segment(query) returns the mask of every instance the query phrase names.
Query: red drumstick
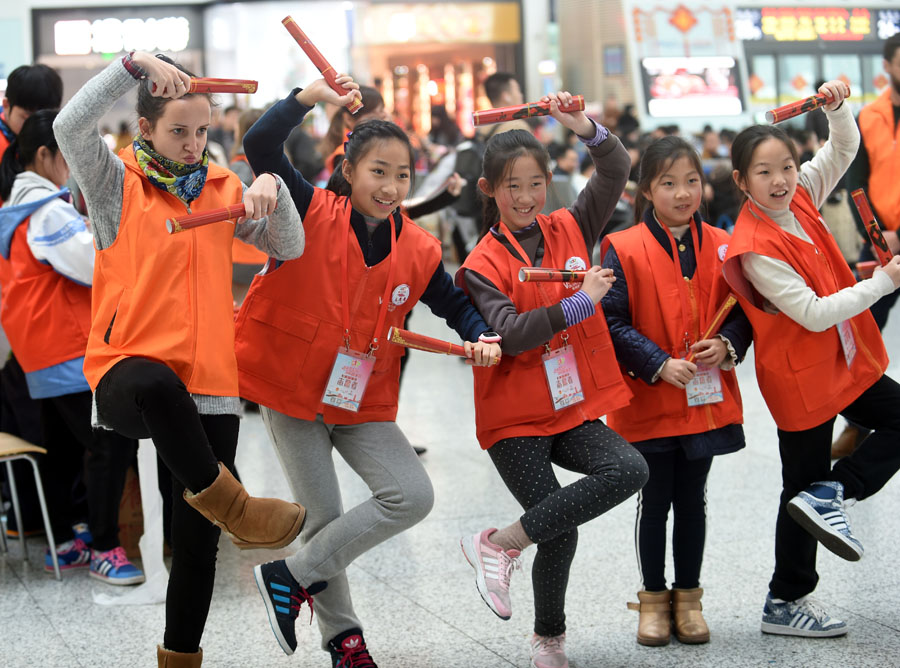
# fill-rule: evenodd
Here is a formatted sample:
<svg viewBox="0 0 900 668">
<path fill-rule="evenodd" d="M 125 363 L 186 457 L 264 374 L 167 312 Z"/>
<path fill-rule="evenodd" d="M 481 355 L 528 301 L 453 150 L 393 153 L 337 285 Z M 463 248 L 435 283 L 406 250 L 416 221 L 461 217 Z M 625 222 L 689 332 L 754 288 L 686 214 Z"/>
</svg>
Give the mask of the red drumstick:
<svg viewBox="0 0 900 668">
<path fill-rule="evenodd" d="M 879 262 L 875 261 L 863 261 L 856 263 L 856 271 L 861 279 L 871 278 L 873 276 L 875 268 L 879 266 Z"/>
<path fill-rule="evenodd" d="M 851 196 L 862 220 L 866 228 L 866 230 L 882 266 L 888 265 L 893 256 L 887 243 L 876 220 L 864 190 L 860 188 L 852 192 Z"/>
<path fill-rule="evenodd" d="M 406 347 L 432 352 L 466 357 L 465 351 L 463 346 L 412 332 L 407 330 L 395 327 L 391 327 L 388 333 L 387 340 L 392 343 Z"/>
<path fill-rule="evenodd" d="M 817 94 L 768 111 L 765 113 L 766 121 L 773 124 L 778 123 L 803 114 L 825 105 L 833 100 L 823 94 Z"/>
<path fill-rule="evenodd" d="M 243 203 L 236 204 L 208 211 L 190 214 L 169 219 L 166 220 L 167 231 L 171 234 L 181 232 L 190 229 L 214 223 L 235 219 L 245 215 L 245 207 Z"/>
<path fill-rule="evenodd" d="M 733 294 L 729 293 L 725 300 L 719 308 L 700 340 L 705 340 L 714 336 L 719 330 L 727 315 L 737 303 L 737 299 Z M 693 362 L 695 354 L 692 350 L 685 359 L 689 362 Z"/>
<path fill-rule="evenodd" d="M 518 119 L 522 119 L 537 116 L 550 115 L 550 102 L 536 102 L 473 112 L 473 122 L 475 126 L 498 123 Z M 585 103 L 583 95 L 575 95 L 570 105 L 560 105 L 560 111 L 568 113 L 585 110 Z"/>
<path fill-rule="evenodd" d="M 297 24 L 290 15 L 281 20 L 284 26 L 310 59 L 332 89 L 340 96 L 346 95 L 349 91 L 336 83 L 337 74 L 330 64 Z M 364 106 L 358 98 L 354 98 L 345 106 L 352 114 L 356 114 Z"/>
<path fill-rule="evenodd" d="M 518 275 L 520 282 L 583 282 L 585 277 L 586 271 L 554 269 L 538 267 L 524 267 L 519 270 Z"/>
<path fill-rule="evenodd" d="M 191 78 L 189 87 L 187 93 L 191 94 L 200 93 L 244 93 L 251 94 L 256 92 L 258 87 L 258 82 L 254 80 L 236 79 L 208 78 L 201 78 Z M 152 84 L 152 91 L 155 92 L 157 88 L 156 84 Z"/>
</svg>

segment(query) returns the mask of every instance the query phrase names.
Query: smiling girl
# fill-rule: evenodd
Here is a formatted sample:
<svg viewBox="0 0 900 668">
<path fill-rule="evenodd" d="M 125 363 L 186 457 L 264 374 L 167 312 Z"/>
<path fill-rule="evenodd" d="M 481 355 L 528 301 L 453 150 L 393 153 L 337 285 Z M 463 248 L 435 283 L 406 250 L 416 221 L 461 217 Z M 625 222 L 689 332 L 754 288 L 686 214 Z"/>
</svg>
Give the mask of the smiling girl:
<svg viewBox="0 0 900 668">
<path fill-rule="evenodd" d="M 352 603 L 345 569 L 357 557 L 426 517 L 433 503 L 433 492 L 427 473 L 397 423 L 401 348 L 385 342 L 389 326 L 402 327 L 404 317 L 421 300 L 461 335 L 472 364 L 490 366 L 501 355 L 498 342 L 476 341 L 494 337 L 477 311 L 443 268 L 440 242 L 401 213 L 399 206 L 409 192 L 413 171 L 413 152 L 404 130 L 389 121 L 373 119 L 358 124 L 347 142 L 344 160 L 332 176 L 327 189 L 314 188 L 293 168 L 283 152 L 283 141 L 318 101 L 343 105 L 358 96 L 357 85 L 346 75 L 337 79 L 348 91 L 340 97 L 321 79 L 272 106 L 244 138 L 245 153 L 257 174 L 269 169 L 282 176 L 304 221 L 308 249 L 300 260 L 274 264 L 255 278 L 237 320 L 237 350 L 242 397 L 256 401 L 294 495 L 309 510 L 299 550 L 287 558 L 256 566 L 255 576 L 276 640 L 287 655 L 296 649 L 295 622 L 300 604 L 314 599 L 323 648 L 331 654 L 333 666 L 375 667 Z M 344 512 L 333 459 L 335 449 L 367 484 L 373 496 Z"/>
<path fill-rule="evenodd" d="M 131 438 L 150 438 L 173 477 L 172 566 L 168 584 L 164 646 L 158 647 L 158 665 L 199 666 L 203 655 L 199 646 L 212 594 L 220 525 L 240 548 L 285 546 L 295 538 L 303 521 L 303 508 L 283 500 L 251 498 L 232 474 L 240 416 L 231 291 L 232 242 L 235 236 L 254 244 L 270 256 L 287 260 L 303 252 L 303 229 L 285 188 L 278 192 L 279 179 L 268 173 L 246 189 L 235 174 L 209 163 L 205 145 L 211 106 L 209 95 L 186 95 L 191 75 L 166 59 L 136 51 L 114 62 L 88 82 L 59 113 L 53 127 L 61 150 L 86 199 L 96 248 L 92 295 L 92 319 L 83 371 L 94 394 L 96 423 Z M 138 85 L 138 134 L 132 144 L 114 155 L 102 140 L 96 126 L 119 98 Z M 231 205 L 243 199 L 247 220 L 237 226 L 225 221 L 170 236 L 164 221 L 174 216 Z"/>
<path fill-rule="evenodd" d="M 702 166 L 697 152 L 684 140 L 675 136 L 658 139 L 645 150 L 640 167 L 635 226 L 605 238 L 603 267 L 613 269 L 616 281 L 602 301 L 617 356 L 634 397 L 628 406 L 609 413 L 609 424 L 645 456 L 651 478 L 639 494 L 635 536 L 642 591 L 638 592 L 639 604 L 628 604 L 640 612 L 637 640 L 642 645 L 668 645 L 673 628 L 680 642 L 696 644 L 709 641 L 709 630 L 701 612 L 700 575 L 706 535 L 706 483 L 713 456 L 733 452 L 744 447 L 741 400 L 733 367 L 743 357 L 750 342 L 750 326 L 739 308 L 734 309 L 716 337 L 700 340 L 729 290 L 720 270 L 730 235 L 703 222 L 699 213 L 703 188 Z M 665 577 L 667 519 L 670 507 L 674 510 L 673 555 L 675 579 L 669 591 Z M 685 359 L 692 352 L 697 362 Z"/>
<path fill-rule="evenodd" d="M 723 270 L 752 325 L 758 385 L 778 428 L 783 484 L 775 534 L 775 568 L 763 612 L 762 632 L 810 637 L 845 635 L 848 625 L 830 616 L 808 595 L 817 587 L 816 558 L 817 540 L 843 558 L 854 561 L 863 556 L 862 544 L 852 535 L 845 510 L 851 499 L 861 500 L 877 492 L 900 467 L 900 386 L 884 374 L 888 362 L 882 339 L 868 307 L 900 286 L 900 256 L 866 280 L 856 282 L 818 210 L 857 152 L 859 132 L 845 100 L 850 90 L 842 81 L 830 81 L 818 90 L 832 99 L 824 108 L 829 124 L 829 140 L 811 161 L 798 168 L 797 150 L 784 132 L 773 126 L 752 126 L 739 134 L 732 145 L 733 178 L 746 197 L 738 218 Z M 874 431 L 855 452 L 831 468 L 830 451 L 833 426 L 837 414 Z"/>
<path fill-rule="evenodd" d="M 550 176 L 548 151 L 527 131 L 513 130 L 496 134 L 487 143 L 479 186 L 485 197 L 485 233 L 456 276 L 487 320 L 504 338 L 504 359 L 495 372 L 475 368 L 476 436 L 512 494 L 525 510 L 518 521 L 500 530 L 489 528 L 460 540 L 464 555 L 475 571 L 478 592 L 491 610 L 503 620 L 511 617 L 509 582 L 523 548 L 538 544 L 532 571 L 535 605 L 534 633 L 531 639 L 531 665 L 540 668 L 563 668 L 569 664 L 565 653 L 566 631 L 565 600 L 569 571 L 577 543 L 577 527 L 604 513 L 638 491 L 648 479 L 645 459 L 624 439 L 601 421 L 600 417 L 627 404 L 631 394 L 621 376 L 599 302 L 615 280 L 612 270 L 590 267 L 582 284 L 520 283 L 518 273 L 523 265 L 585 270 L 595 244 L 614 209 L 630 170 L 630 159 L 617 138 L 579 112 L 559 113 L 559 105 L 572 102 L 568 92 L 546 96 L 555 119 L 576 133 L 587 146 L 597 170 L 572 207 L 541 215 Z M 584 474 L 580 479 L 562 488 L 551 464 Z"/>
</svg>

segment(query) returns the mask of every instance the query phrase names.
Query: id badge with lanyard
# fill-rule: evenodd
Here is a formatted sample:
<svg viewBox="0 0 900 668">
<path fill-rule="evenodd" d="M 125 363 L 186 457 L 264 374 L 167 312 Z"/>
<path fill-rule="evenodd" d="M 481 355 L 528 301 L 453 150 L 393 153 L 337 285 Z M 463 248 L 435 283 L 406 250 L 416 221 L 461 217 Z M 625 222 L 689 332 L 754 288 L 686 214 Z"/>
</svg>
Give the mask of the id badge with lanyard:
<svg viewBox="0 0 900 668">
<path fill-rule="evenodd" d="M 554 350 L 550 347 L 549 342 L 545 344 L 546 351 L 541 357 L 553 409 L 558 411 L 584 401 L 585 397 L 578 371 L 575 350 L 568 343 L 569 334 L 564 329 L 560 334 L 562 345 Z M 500 229 L 515 249 L 520 255 L 523 262 L 528 263 L 528 256 L 505 224 L 501 220 Z M 540 300 L 545 306 L 550 306 L 550 302 L 541 283 L 534 283 Z"/>
<path fill-rule="evenodd" d="M 697 369 L 694 376 L 686 385 L 686 400 L 689 407 L 718 403 L 724 401 L 721 374 L 719 367 L 709 367 L 696 362 Z M 682 316 L 685 327 L 683 336 L 684 350 L 684 355 L 678 355 L 682 359 L 686 357 L 690 351 L 692 337 L 688 329 L 688 325 L 691 321 L 691 308 L 687 288 L 688 279 L 683 274 L 677 248 L 678 244 L 669 228 L 657 220 L 654 215 L 656 221 L 668 236 L 672 252 L 673 270 L 681 304 Z M 699 262 L 700 252 L 697 226 L 692 219 L 690 226 L 696 261 Z"/>
<path fill-rule="evenodd" d="M 396 248 L 396 228 L 393 215 L 389 215 L 391 248 L 388 258 L 389 267 L 385 290 L 382 297 L 373 337 L 365 353 L 351 349 L 350 339 L 349 279 L 347 271 L 350 223 L 348 214 L 344 228 L 343 253 L 341 260 L 341 276 L 342 320 L 344 336 L 343 345 L 339 346 L 322 398 L 322 403 L 353 412 L 358 412 L 375 364 L 375 353 L 379 346 L 378 334 L 383 328 L 391 293 L 395 268 L 393 261 Z"/>
</svg>

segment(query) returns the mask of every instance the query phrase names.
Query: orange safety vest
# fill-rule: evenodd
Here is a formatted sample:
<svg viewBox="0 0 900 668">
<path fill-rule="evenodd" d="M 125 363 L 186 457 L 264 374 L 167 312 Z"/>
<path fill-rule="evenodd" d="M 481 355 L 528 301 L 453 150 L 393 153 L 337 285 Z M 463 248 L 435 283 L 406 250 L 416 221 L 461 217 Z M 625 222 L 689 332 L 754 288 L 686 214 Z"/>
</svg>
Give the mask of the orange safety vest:
<svg viewBox="0 0 900 668">
<path fill-rule="evenodd" d="M 179 377 L 191 393 L 220 396 L 238 396 L 238 384 L 233 338 L 233 307 L 231 287 L 233 224 L 225 221 L 169 235 L 164 221 L 190 211 L 181 200 L 149 183 L 128 146 L 118 153 L 125 165 L 122 211 L 117 236 L 112 245 L 96 253 L 93 286 L 92 323 L 83 372 L 93 390 L 111 367 L 127 357 L 145 357 L 167 364 Z M 191 207 L 197 211 L 209 210 L 241 201 L 242 185 L 236 174 L 210 163 L 204 188 Z"/>
<path fill-rule="evenodd" d="M 503 355 L 500 365 L 490 368 L 474 367 L 476 434 L 482 448 L 487 449 L 502 439 L 520 436 L 544 436 L 562 433 L 590 420 L 595 420 L 627 404 L 632 395 L 622 377 L 602 309 L 598 304 L 594 315 L 565 330 L 569 344 L 574 349 L 580 381 L 585 400 L 557 411 L 553 407 L 542 358 L 547 348 L 540 346 L 515 356 Z M 574 293 L 579 287 L 560 283 L 523 283 L 518 280 L 519 269 L 525 265 L 490 232 L 483 238 L 467 258 L 462 268 L 477 272 L 510 298 L 519 313 L 549 306 Z M 569 260 L 577 258 L 588 267 L 590 257 L 580 226 L 567 210 L 561 209 L 549 215 L 536 216 L 544 237 L 543 267 L 563 268 Z M 553 349 L 561 347 L 563 338 L 561 332 L 547 342 Z M 457 276 L 458 285 L 465 288 L 462 269 Z"/>
<path fill-rule="evenodd" d="M 28 248 L 27 237 L 29 217 L 22 221 L 13 235 L 8 261 L 2 258 L 2 299 L 0 303 L 0 321 L 13 351 L 25 372 L 29 373 L 81 357 L 85 354 L 91 317 L 91 288 L 77 283 L 58 273 L 48 264 L 37 260 Z"/>
<path fill-rule="evenodd" d="M 255 277 L 236 321 L 236 349 L 240 378 L 240 396 L 297 419 L 314 420 L 319 413 L 327 424 L 354 424 L 395 420 L 398 406 L 400 362 L 404 349 L 385 340 L 389 326 L 402 327 L 404 318 L 421 297 L 441 260 L 441 242 L 404 216 L 394 252 L 374 266 L 367 267 L 356 236 L 350 229 L 346 246 L 341 242 L 350 224 L 351 207 L 348 198 L 317 187 L 304 218 L 305 254 Z M 350 319 L 350 348 L 365 354 L 375 336 L 379 338 L 375 364 L 358 412 L 352 412 L 321 403 L 338 350 L 343 346 L 341 261 L 346 247 Z M 391 262 L 395 263 L 393 284 L 383 332 L 374 332 Z"/>
<path fill-rule="evenodd" d="M 813 243 L 803 240 L 783 230 L 755 205 L 745 202 L 738 217 L 723 269 L 727 279 L 752 325 L 758 385 L 778 428 L 788 431 L 801 431 L 817 426 L 834 417 L 855 400 L 882 376 L 889 362 L 880 333 L 868 308 L 849 320 L 857 351 L 849 370 L 836 325 L 822 332 L 812 332 L 782 313 L 773 314 L 764 310 L 764 301 L 742 274 L 740 256 L 749 252 L 783 261 L 790 265 L 821 298 L 855 284 L 855 279 L 808 193 L 799 186 L 789 207 Z"/>
<path fill-rule="evenodd" d="M 868 156 L 869 175 L 868 180 L 868 195 L 881 224 L 889 230 L 897 230 L 900 226 L 900 190 L 897 186 L 900 181 L 900 150 L 896 147 L 900 137 L 900 126 L 895 126 L 893 106 L 890 95 L 892 87 L 888 86 L 886 90 L 872 103 L 866 106 L 860 111 L 858 121 L 862 139 Z"/>
<path fill-rule="evenodd" d="M 238 264 L 261 265 L 267 262 L 268 256 L 262 251 L 254 246 L 243 241 L 235 237 L 233 242 L 232 255 L 233 262 Z M 239 154 L 234 157 L 234 161 L 241 161 L 249 164 L 248 160 L 244 154 Z"/>
<path fill-rule="evenodd" d="M 629 229 L 609 235 L 603 242 L 604 256 L 610 244 L 614 247 L 626 278 L 632 326 L 675 359 L 685 356 L 685 332 L 689 333 L 691 344 L 699 341 L 730 291 L 720 269 L 731 237 L 724 231 L 702 222 L 701 246 L 696 254 L 696 271 L 691 279 L 682 278 L 680 268 L 674 269 L 673 258 L 660 244 L 645 222 Z M 650 386 L 643 380 L 626 375 L 624 380 L 634 395 L 630 404 L 609 414 L 609 426 L 630 442 L 673 436 L 703 433 L 729 425 L 742 423 L 742 402 L 734 370 L 721 371 L 723 402 L 688 407 L 685 391 L 662 380 Z M 690 313 L 686 315 L 677 279 L 687 286 Z M 697 243 L 697 231 L 692 224 L 692 239 Z"/>
</svg>

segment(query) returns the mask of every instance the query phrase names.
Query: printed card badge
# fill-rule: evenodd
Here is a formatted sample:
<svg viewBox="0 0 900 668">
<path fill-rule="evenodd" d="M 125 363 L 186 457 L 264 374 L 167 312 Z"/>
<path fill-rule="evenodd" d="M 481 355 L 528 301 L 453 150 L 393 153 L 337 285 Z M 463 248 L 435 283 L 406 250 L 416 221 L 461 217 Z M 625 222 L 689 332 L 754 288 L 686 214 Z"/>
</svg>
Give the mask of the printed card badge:
<svg viewBox="0 0 900 668">
<path fill-rule="evenodd" d="M 857 350 L 850 320 L 845 320 L 837 325 L 838 331 L 846 362 L 848 369 L 851 367 L 856 355 Z"/>
<path fill-rule="evenodd" d="M 567 345 L 542 355 L 542 359 L 553 404 L 554 410 L 559 410 L 584 401 L 584 396 L 578 372 L 574 349 Z"/>
<path fill-rule="evenodd" d="M 374 366 L 375 358 L 346 348 L 340 348 L 326 386 L 325 392 L 322 399 L 322 403 L 353 412 L 358 412 L 365 390 Z"/>
<path fill-rule="evenodd" d="M 686 387 L 687 400 L 688 406 L 697 406 L 718 403 L 724 401 L 720 369 L 716 367 L 708 367 L 697 363 L 696 374 Z"/>
</svg>

